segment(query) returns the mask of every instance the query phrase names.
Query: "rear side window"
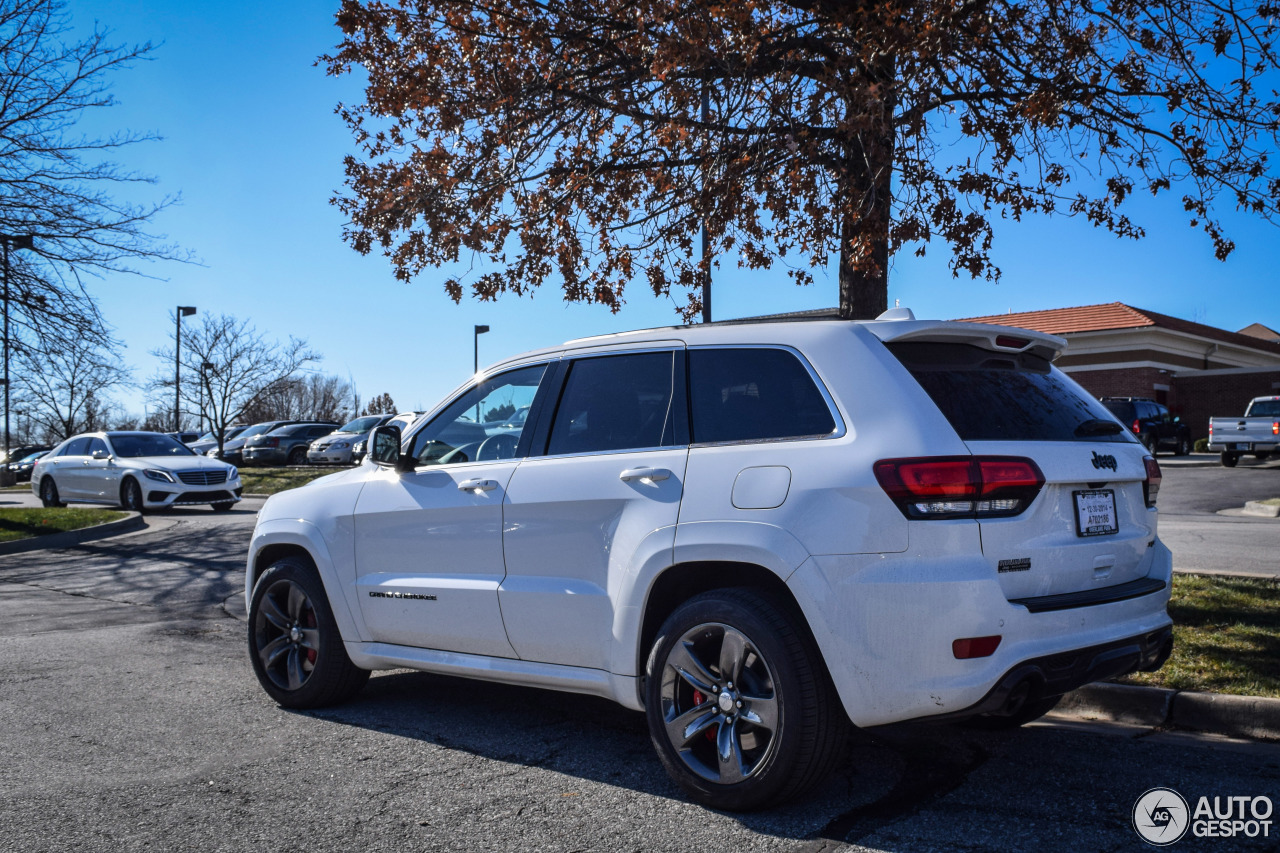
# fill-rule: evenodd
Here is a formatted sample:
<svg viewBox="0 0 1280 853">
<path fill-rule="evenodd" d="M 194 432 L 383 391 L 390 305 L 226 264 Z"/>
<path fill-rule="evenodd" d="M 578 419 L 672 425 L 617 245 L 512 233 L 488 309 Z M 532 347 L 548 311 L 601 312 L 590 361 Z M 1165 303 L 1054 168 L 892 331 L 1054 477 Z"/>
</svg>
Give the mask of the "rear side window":
<svg viewBox="0 0 1280 853">
<path fill-rule="evenodd" d="M 685 443 L 677 434 L 678 421 L 673 403 L 675 383 L 675 360 L 673 352 L 657 352 L 578 359 L 572 362 L 557 409 L 547 448 L 547 455 L 569 454 L 678 446 Z"/>
<path fill-rule="evenodd" d="M 1085 393 L 1045 359 L 1028 353 L 1016 354 L 995 353 L 965 344 L 903 342 L 886 345 L 929 395 L 963 441 L 1132 441 L 1125 429 L 1110 431 L 1115 420 L 1105 406 Z"/>
<path fill-rule="evenodd" d="M 1271 417 L 1280 416 L 1280 399 L 1274 400 L 1262 400 L 1252 402 L 1248 408 L 1249 416 L 1267 416 Z"/>
<path fill-rule="evenodd" d="M 693 435 L 694 443 L 738 442 L 826 436 L 835 431 L 836 425 L 830 409 L 807 369 L 794 354 L 786 350 L 769 348 L 697 348 L 688 351 Z"/>
</svg>

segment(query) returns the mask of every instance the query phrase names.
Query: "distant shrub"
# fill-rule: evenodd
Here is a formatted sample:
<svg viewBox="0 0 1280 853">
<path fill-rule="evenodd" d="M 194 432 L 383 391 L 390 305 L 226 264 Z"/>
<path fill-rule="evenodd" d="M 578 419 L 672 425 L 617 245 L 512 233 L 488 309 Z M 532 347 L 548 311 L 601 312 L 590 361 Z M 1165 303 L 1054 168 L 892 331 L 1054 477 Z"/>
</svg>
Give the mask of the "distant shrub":
<svg viewBox="0 0 1280 853">
<path fill-rule="evenodd" d="M 1194 446 L 1194 452 L 1207 452 L 1208 448 L 1208 438 L 1200 438 L 1195 441 Z"/>
</svg>

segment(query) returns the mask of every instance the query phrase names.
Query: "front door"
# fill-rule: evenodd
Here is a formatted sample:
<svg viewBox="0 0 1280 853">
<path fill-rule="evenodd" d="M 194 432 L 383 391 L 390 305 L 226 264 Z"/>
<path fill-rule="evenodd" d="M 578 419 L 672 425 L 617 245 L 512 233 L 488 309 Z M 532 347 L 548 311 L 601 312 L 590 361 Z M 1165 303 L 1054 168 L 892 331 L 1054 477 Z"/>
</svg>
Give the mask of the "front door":
<svg viewBox="0 0 1280 853">
<path fill-rule="evenodd" d="M 688 454 L 682 349 L 573 359 L 568 362 L 564 384 L 544 448 L 535 448 L 510 479 L 504 516 L 504 545 L 507 573 L 498 593 L 510 643 L 522 659 L 609 670 L 616 595 L 627 573 L 643 555 L 672 549 Z"/>
<path fill-rule="evenodd" d="M 516 454 L 522 427 L 509 425 L 509 413 L 531 403 L 546 366 L 541 364 L 512 370 L 486 380 L 461 395 L 439 415 L 412 436 L 405 449 L 418 463 L 412 472 L 383 469 L 361 491 L 353 516 L 359 605 L 372 641 L 501 657 L 516 657 L 504 631 L 496 592 L 503 577 L 502 510 L 509 480 L 518 463 Z"/>
</svg>

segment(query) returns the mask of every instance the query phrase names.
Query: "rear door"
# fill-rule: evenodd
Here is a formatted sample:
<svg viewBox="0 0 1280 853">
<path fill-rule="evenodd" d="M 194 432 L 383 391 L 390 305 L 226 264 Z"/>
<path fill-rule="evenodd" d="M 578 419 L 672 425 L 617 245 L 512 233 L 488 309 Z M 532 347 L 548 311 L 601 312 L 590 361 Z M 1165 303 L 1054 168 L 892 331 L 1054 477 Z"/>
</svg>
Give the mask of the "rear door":
<svg viewBox="0 0 1280 853">
<path fill-rule="evenodd" d="M 897 343 L 888 346 L 918 380 L 974 455 L 1030 458 L 1044 474 L 1045 484 L 1030 506 L 1017 516 L 980 520 L 982 549 L 1009 600 L 1085 591 L 1141 579 L 1148 574 L 1156 531 L 1156 513 L 1146 507 L 1146 451 L 1096 400 L 1045 359 L 1028 353 L 997 353 L 966 345 L 947 343 Z"/>
<path fill-rule="evenodd" d="M 51 470 L 46 469 L 45 476 L 53 476 L 60 498 L 81 500 L 86 499 L 87 483 L 84 470 L 90 441 L 90 436 L 82 436 L 69 442 L 61 454 L 53 459 L 50 464 Z"/>
<path fill-rule="evenodd" d="M 661 350 L 565 359 L 563 387 L 554 405 L 546 440 L 515 470 L 506 494 L 503 543 L 507 574 L 499 590 L 503 619 L 511 642 L 521 659 L 609 670 L 615 593 L 638 559 L 672 549 L 683 489 L 688 447 L 682 347 Z"/>
</svg>

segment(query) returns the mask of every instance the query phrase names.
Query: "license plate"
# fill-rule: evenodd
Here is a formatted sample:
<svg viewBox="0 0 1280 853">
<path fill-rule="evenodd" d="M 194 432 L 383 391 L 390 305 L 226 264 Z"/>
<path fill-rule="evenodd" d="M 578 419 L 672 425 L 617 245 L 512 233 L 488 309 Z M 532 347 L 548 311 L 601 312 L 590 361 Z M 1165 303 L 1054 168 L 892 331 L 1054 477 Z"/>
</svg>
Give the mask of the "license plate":
<svg viewBox="0 0 1280 853">
<path fill-rule="evenodd" d="M 1085 537 L 1118 533 L 1118 521 L 1114 493 L 1113 489 L 1073 491 L 1076 512 L 1077 532 L 1079 536 Z"/>
<path fill-rule="evenodd" d="M 1232 450 L 1237 450 L 1246 451 L 1250 449 L 1250 445 L 1247 443 L 1234 443 L 1231 447 Z"/>
</svg>

